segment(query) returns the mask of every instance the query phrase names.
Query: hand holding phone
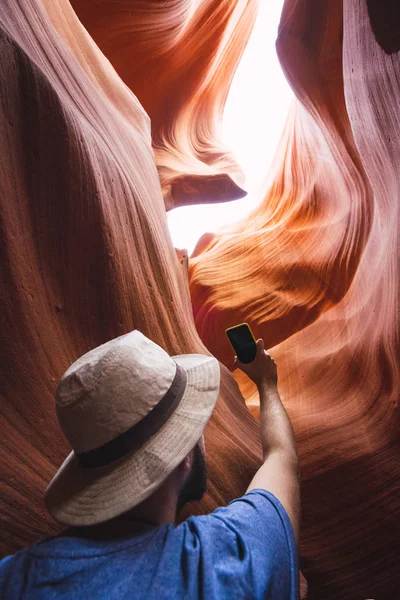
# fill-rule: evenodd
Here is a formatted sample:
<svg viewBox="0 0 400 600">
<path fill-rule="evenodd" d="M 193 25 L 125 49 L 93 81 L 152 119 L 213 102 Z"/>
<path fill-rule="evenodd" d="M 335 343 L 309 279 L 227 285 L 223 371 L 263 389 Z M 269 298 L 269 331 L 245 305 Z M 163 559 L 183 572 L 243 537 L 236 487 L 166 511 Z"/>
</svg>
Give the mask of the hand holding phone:
<svg viewBox="0 0 400 600">
<path fill-rule="evenodd" d="M 248 324 L 247 323 L 243 323 L 236 326 L 229 328 L 225 332 L 234 350 L 237 357 L 241 363 L 247 364 L 253 361 L 257 352 L 257 347 L 255 338 Z"/>
<path fill-rule="evenodd" d="M 237 357 L 235 361 L 235 366 L 241 369 L 258 387 L 263 386 L 271 387 L 275 388 L 277 384 L 277 368 L 274 360 L 264 349 L 264 341 L 260 339 L 256 341 L 248 325 L 242 324 L 225 331 L 236 353 Z M 248 331 L 245 331 L 246 327 Z M 250 341 L 249 333 L 251 337 Z"/>
</svg>

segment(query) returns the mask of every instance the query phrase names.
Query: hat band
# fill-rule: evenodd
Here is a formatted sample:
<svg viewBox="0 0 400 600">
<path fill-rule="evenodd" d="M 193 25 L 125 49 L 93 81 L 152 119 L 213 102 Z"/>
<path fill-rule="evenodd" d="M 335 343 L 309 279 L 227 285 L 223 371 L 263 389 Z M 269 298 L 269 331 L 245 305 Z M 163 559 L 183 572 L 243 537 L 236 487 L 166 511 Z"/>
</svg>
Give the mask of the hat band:
<svg viewBox="0 0 400 600">
<path fill-rule="evenodd" d="M 138 449 L 156 433 L 166 422 L 175 410 L 183 396 L 186 387 L 187 379 L 186 371 L 176 363 L 176 373 L 173 381 L 169 389 L 159 402 L 143 419 L 121 434 L 100 447 L 76 455 L 81 466 L 85 468 L 93 468 L 105 466 L 112 463 L 133 451 Z"/>
</svg>

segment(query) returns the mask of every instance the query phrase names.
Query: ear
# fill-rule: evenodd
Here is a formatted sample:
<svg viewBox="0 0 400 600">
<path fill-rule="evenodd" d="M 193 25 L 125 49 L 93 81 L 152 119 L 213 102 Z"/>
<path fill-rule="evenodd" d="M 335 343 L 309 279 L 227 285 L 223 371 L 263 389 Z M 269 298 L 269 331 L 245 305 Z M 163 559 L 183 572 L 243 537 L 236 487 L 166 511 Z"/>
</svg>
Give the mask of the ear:
<svg viewBox="0 0 400 600">
<path fill-rule="evenodd" d="M 194 454 L 193 449 L 184 459 L 181 464 L 183 471 L 186 473 L 190 472 L 191 469 L 193 464 L 193 458 Z"/>
</svg>

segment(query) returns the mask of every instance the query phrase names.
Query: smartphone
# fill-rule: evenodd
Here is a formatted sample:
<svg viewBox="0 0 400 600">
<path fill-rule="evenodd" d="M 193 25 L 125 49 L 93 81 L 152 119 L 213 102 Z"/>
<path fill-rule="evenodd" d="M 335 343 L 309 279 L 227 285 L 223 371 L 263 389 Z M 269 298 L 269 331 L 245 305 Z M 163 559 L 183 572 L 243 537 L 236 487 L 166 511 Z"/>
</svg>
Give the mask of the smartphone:
<svg viewBox="0 0 400 600">
<path fill-rule="evenodd" d="M 257 351 L 256 340 L 248 324 L 247 323 L 243 323 L 236 326 L 229 328 L 225 332 L 232 346 L 239 361 L 243 363 L 249 363 L 254 360 Z"/>
</svg>

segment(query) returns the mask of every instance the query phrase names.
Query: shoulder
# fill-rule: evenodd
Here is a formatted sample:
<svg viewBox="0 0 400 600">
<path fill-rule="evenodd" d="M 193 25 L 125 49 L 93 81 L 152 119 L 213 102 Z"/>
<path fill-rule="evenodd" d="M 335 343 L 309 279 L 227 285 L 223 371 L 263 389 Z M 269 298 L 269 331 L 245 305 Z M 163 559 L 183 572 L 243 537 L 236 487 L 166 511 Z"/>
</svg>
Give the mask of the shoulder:
<svg viewBox="0 0 400 600">
<path fill-rule="evenodd" d="M 271 493 L 263 489 L 254 489 L 244 495 L 230 502 L 228 506 L 223 508 L 219 508 L 211 514 L 217 518 L 224 520 L 239 527 L 244 527 L 245 531 L 265 535 L 265 531 L 278 530 L 290 541 L 294 540 L 294 532 L 290 520 L 286 511 L 278 498 Z"/>
<path fill-rule="evenodd" d="M 267 491 L 259 489 L 250 491 L 242 497 L 234 500 L 228 506 L 219 508 L 209 515 L 198 517 L 191 517 L 179 526 L 184 541 L 183 546 L 184 552 L 197 555 L 216 572 L 230 573 L 235 580 L 247 581 L 251 588 L 259 592 L 253 597 L 261 597 L 267 589 L 271 590 L 280 586 L 281 596 L 272 594 L 270 598 L 295 598 L 297 593 L 298 571 L 297 549 L 293 530 L 287 513 L 277 498 Z"/>
<path fill-rule="evenodd" d="M 22 549 L 14 554 L 6 556 L 0 559 L 0 581 L 2 581 L 7 575 L 15 566 L 15 565 L 23 563 L 26 557 L 27 551 L 30 549 Z"/>
<path fill-rule="evenodd" d="M 21 587 L 27 567 L 27 549 L 22 549 L 16 553 L 5 557 L 0 560 L 0 598 L 6 598 L 10 600 L 13 598 L 21 598 Z"/>
</svg>

